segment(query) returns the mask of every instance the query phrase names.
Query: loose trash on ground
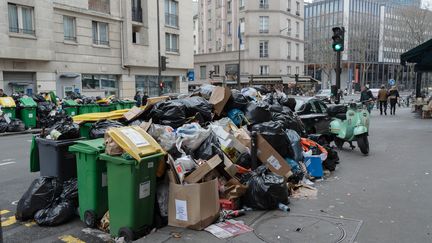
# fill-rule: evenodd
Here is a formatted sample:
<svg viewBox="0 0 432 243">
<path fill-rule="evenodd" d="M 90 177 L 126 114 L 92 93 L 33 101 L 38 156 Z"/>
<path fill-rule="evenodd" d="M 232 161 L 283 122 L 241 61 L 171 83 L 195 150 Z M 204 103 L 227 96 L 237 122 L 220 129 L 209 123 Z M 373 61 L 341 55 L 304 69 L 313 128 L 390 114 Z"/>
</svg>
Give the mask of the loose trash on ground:
<svg viewBox="0 0 432 243">
<path fill-rule="evenodd" d="M 35 219 L 39 225 L 53 226 L 65 223 L 75 216 L 75 210 L 79 207 L 79 215 L 84 224 L 92 228 L 96 227 L 110 234 L 129 242 L 167 225 L 198 230 L 206 230 L 222 240 L 254 230 L 239 220 L 251 210 L 281 210 L 287 213 L 296 209 L 289 206 L 290 198 L 315 198 L 317 190 L 304 182 L 310 180 L 314 181 L 323 177 L 323 170 L 334 171 L 339 161 L 338 153 L 330 146 L 318 144 L 308 138 L 301 121 L 291 109 L 292 100 L 281 92 L 270 92 L 261 87 L 237 90 L 207 85 L 188 96 L 149 98 L 143 107 L 127 107 L 130 103 L 111 97 L 85 97 L 73 93 L 64 101 L 39 95 L 32 97 L 37 104 L 38 124 L 42 124 L 45 129 L 33 139 L 30 164 L 31 171 L 40 171 L 41 177 L 33 182 L 17 205 L 17 220 Z M 0 116 L 0 131 L 7 129 L 14 120 Z M 77 107 L 79 116 L 70 116 Z M 64 108 L 73 108 L 66 112 Z"/>
</svg>

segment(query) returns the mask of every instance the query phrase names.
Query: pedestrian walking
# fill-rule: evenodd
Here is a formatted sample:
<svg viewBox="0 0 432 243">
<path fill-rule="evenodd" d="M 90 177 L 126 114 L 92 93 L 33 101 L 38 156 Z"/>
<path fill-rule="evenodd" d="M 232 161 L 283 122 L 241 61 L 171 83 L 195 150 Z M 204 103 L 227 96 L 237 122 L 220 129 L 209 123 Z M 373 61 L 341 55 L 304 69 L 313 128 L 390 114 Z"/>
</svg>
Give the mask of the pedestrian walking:
<svg viewBox="0 0 432 243">
<path fill-rule="evenodd" d="M 395 115 L 396 107 L 396 103 L 397 105 L 400 96 L 396 86 L 394 86 L 389 90 L 388 97 L 390 105 L 390 113 L 391 115 Z"/>
<path fill-rule="evenodd" d="M 141 106 L 141 100 L 142 102 L 141 97 L 141 92 L 137 91 L 134 97 L 134 99 L 136 102 L 136 106 L 139 107 Z"/>
<path fill-rule="evenodd" d="M 382 85 L 381 88 L 378 93 L 378 99 L 380 110 L 380 115 L 383 115 L 383 110 L 384 112 L 384 114 L 387 115 L 387 108 L 388 92 L 384 85 Z"/>
<path fill-rule="evenodd" d="M 362 89 L 360 97 L 360 102 L 364 103 L 367 107 L 368 112 L 371 113 L 371 111 L 373 108 L 373 103 L 374 97 L 372 93 L 369 89 L 368 86 L 363 86 Z"/>
<path fill-rule="evenodd" d="M 142 98 L 142 104 L 144 107 L 147 103 L 147 100 L 149 97 L 147 93 L 148 92 L 145 92 Z"/>
</svg>

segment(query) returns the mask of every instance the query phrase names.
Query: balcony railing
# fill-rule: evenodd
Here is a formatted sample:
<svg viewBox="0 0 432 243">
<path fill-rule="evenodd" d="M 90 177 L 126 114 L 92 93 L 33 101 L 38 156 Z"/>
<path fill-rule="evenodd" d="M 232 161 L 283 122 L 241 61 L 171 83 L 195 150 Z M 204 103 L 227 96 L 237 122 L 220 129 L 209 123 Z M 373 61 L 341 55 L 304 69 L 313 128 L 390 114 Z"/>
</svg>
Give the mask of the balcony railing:
<svg viewBox="0 0 432 243">
<path fill-rule="evenodd" d="M 179 49 L 178 48 L 168 47 L 166 48 L 166 52 L 178 53 L 179 51 Z"/>
<path fill-rule="evenodd" d="M 103 45 L 107 46 L 109 45 L 109 41 L 107 40 L 103 40 L 93 39 L 93 44 L 98 45 Z"/>
<path fill-rule="evenodd" d="M 132 21 L 139 22 L 143 22 L 142 9 L 141 7 L 132 7 Z"/>
<path fill-rule="evenodd" d="M 26 34 L 31 35 L 35 35 L 35 30 L 31 29 L 23 29 L 19 28 L 9 27 L 9 32 L 18 33 Z"/>
<path fill-rule="evenodd" d="M 165 13 L 165 23 L 167 26 L 178 27 L 179 27 L 178 19 L 178 15 L 176 14 Z"/>
<path fill-rule="evenodd" d="M 269 8 L 269 4 L 267 3 L 260 3 L 260 6 L 258 6 L 262 9 L 268 9 Z"/>
<path fill-rule="evenodd" d="M 69 41 L 77 42 L 75 41 L 77 41 L 77 37 L 75 36 L 64 36 L 64 40 Z"/>
<path fill-rule="evenodd" d="M 261 29 L 260 28 L 259 33 L 269 33 L 269 30 L 267 29 Z"/>
</svg>

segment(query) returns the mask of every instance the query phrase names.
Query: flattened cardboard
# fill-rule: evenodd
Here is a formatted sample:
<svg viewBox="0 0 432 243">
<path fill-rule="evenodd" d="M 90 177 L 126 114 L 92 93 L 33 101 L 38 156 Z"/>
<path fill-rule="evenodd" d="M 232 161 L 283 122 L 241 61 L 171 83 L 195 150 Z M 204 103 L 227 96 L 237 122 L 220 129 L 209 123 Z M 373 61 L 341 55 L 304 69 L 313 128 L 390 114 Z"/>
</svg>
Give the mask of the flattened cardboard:
<svg viewBox="0 0 432 243">
<path fill-rule="evenodd" d="M 104 136 L 105 142 L 105 153 L 109 155 L 114 156 L 120 155 L 124 152 L 122 148 L 106 133 Z"/>
<path fill-rule="evenodd" d="M 144 111 L 144 110 L 134 106 L 135 107 L 133 107 L 127 112 L 123 114 L 123 115 L 127 121 L 130 121 L 140 116 Z"/>
<path fill-rule="evenodd" d="M 219 211 L 220 207 L 219 203 L 218 186 L 217 178 L 208 182 L 180 185 L 174 183 L 170 183 L 169 193 L 168 214 L 168 224 L 171 226 L 187 228 L 198 230 L 202 230 L 214 222 L 219 216 Z"/>
<path fill-rule="evenodd" d="M 231 96 L 231 91 L 229 88 L 223 87 L 215 87 L 209 100 L 209 103 L 213 104 L 215 112 L 219 117 L 222 112 L 229 99 Z"/>
<path fill-rule="evenodd" d="M 257 155 L 260 161 L 264 164 L 273 172 L 286 178 L 290 177 L 292 175 L 291 168 L 287 163 L 283 157 L 268 143 L 262 135 L 258 134 L 257 139 L 257 143 L 258 153 Z"/>
<path fill-rule="evenodd" d="M 220 156 L 216 155 L 213 157 L 204 164 L 200 166 L 196 169 L 189 175 L 184 179 L 185 182 L 190 183 L 196 183 L 203 179 L 206 175 L 214 169 L 220 164 L 222 163 L 222 160 L 218 157 Z"/>
</svg>

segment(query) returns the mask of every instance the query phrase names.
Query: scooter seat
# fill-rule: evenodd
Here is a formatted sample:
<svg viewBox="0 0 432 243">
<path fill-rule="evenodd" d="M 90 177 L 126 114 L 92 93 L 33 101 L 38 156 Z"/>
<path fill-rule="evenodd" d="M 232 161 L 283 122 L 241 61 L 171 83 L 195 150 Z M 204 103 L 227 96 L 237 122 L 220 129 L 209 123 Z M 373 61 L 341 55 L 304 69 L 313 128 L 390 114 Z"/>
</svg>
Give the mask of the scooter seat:
<svg viewBox="0 0 432 243">
<path fill-rule="evenodd" d="M 335 117 L 342 120 L 346 120 L 347 118 L 346 113 L 338 113 L 338 115 L 337 113 Z"/>
</svg>

